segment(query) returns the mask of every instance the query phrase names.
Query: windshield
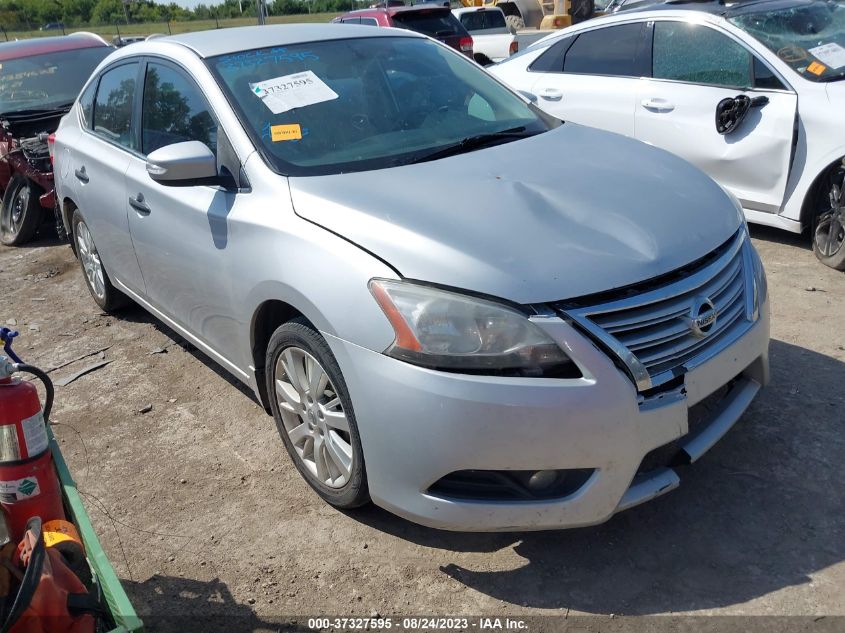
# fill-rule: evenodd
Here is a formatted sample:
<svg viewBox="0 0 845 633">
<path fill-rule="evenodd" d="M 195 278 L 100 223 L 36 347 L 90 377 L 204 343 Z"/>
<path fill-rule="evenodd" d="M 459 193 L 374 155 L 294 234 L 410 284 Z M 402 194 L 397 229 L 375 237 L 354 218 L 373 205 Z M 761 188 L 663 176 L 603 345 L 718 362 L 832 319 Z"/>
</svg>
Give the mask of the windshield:
<svg viewBox="0 0 845 633">
<path fill-rule="evenodd" d="M 406 37 L 377 37 L 326 41 L 257 50 L 211 58 L 209 63 L 260 151 L 279 174 L 313 175 L 377 169 L 416 162 L 446 147 L 459 144 L 462 152 L 479 148 L 483 143 L 461 143 L 469 138 L 505 132 L 495 142 L 510 142 L 521 136 L 547 131 L 552 123 L 462 55 L 428 39 Z"/>
<path fill-rule="evenodd" d="M 745 13 L 729 18 L 731 22 L 761 42 L 803 77 L 815 81 L 833 81 L 845 78 L 845 5 L 838 2 L 813 1 L 800 4 L 789 8 Z"/>
<path fill-rule="evenodd" d="M 113 50 L 109 46 L 96 47 L 57 52 L 3 61 L 0 65 L 0 114 L 32 109 L 50 109 L 72 103 L 96 66 Z"/>
</svg>

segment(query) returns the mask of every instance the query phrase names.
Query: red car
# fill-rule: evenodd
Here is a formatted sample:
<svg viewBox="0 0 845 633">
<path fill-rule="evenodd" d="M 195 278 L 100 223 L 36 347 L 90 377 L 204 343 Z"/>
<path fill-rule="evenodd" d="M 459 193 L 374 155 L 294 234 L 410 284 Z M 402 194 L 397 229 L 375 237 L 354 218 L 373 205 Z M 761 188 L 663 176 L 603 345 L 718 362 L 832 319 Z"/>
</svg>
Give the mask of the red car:
<svg viewBox="0 0 845 633">
<path fill-rule="evenodd" d="M 436 5 L 419 5 L 417 6 L 388 6 L 352 11 L 336 18 L 331 22 L 402 28 L 418 32 L 438 40 L 448 45 L 473 59 L 473 39 L 448 7 Z"/>
<path fill-rule="evenodd" d="M 69 110 L 92 71 L 113 49 L 98 35 L 79 33 L 68 36 L 37 38 L 0 44 L 0 201 L 0 242 L 9 245 L 23 244 L 32 238 L 47 215 L 43 210 L 53 210 L 55 205 L 52 165 L 49 150 L 49 136 L 57 127 L 60 119 Z"/>
</svg>

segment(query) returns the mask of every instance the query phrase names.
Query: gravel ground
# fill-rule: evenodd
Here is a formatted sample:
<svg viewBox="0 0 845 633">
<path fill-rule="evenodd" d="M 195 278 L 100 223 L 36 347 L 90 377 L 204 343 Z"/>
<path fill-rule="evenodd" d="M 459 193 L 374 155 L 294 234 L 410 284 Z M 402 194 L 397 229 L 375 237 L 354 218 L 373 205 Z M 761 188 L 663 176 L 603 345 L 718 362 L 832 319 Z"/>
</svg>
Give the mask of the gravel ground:
<svg viewBox="0 0 845 633">
<path fill-rule="evenodd" d="M 820 265 L 802 239 L 772 230 L 752 230 L 767 269 L 772 306 L 772 382 L 729 435 L 685 475 L 678 491 L 622 514 L 602 526 L 567 531 L 518 534 L 456 534 L 421 528 L 373 507 L 346 514 L 333 510 L 312 493 L 290 463 L 272 422 L 249 393 L 178 336 L 136 306 L 115 317 L 103 315 L 89 297 L 71 249 L 48 238 L 22 249 L 0 248 L 0 325 L 15 322 L 22 333 L 16 348 L 26 360 L 47 370 L 79 358 L 51 373 L 60 379 L 103 359 L 111 363 L 56 390 L 55 430 L 106 550 L 135 605 L 153 630 L 197 630 L 196 617 L 226 615 L 202 625 L 229 630 L 277 630 L 271 623 L 295 615 L 362 615 L 459 614 L 521 617 L 544 615 L 727 615 L 814 616 L 809 619 L 773 621 L 845 626 L 845 620 L 817 617 L 845 614 L 845 475 L 838 465 L 845 461 L 845 329 L 842 325 L 845 276 Z M 614 619 L 574 620 L 591 630 Z"/>
</svg>

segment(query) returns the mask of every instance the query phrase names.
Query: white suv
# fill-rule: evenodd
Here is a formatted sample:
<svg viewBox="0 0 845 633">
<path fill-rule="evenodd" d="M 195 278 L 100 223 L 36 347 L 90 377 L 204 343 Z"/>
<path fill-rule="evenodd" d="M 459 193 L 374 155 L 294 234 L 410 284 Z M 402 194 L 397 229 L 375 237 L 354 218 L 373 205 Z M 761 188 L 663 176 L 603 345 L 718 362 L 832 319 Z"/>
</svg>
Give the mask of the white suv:
<svg viewBox="0 0 845 633">
<path fill-rule="evenodd" d="M 845 139 L 842 114 L 845 103 L 845 5 L 817 0 L 759 0 L 728 6 L 716 2 L 691 4 L 669 3 L 589 21 L 543 39 L 519 55 L 491 68 L 492 73 L 520 91 L 534 95 L 539 106 L 557 117 L 621 133 L 674 152 L 699 167 L 739 198 L 749 221 L 797 232 L 812 227 L 814 249 L 821 262 L 845 271 L 845 230 L 843 226 L 843 194 Z"/>
</svg>

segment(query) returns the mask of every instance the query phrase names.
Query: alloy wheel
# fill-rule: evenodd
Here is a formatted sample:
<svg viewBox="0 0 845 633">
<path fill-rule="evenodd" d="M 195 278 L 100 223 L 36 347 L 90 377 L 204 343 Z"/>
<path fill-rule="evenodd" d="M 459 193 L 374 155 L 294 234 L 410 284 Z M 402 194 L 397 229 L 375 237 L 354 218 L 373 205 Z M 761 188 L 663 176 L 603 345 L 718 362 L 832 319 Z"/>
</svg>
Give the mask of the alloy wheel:
<svg viewBox="0 0 845 633">
<path fill-rule="evenodd" d="M 291 346 L 282 350 L 275 364 L 275 389 L 277 402 L 285 429 L 298 457 L 314 477 L 323 484 L 331 488 L 341 488 L 350 480 L 354 456 L 347 417 L 338 394 L 327 372 L 313 356 L 299 347 Z"/>
<path fill-rule="evenodd" d="M 29 202 L 29 187 L 21 187 L 15 194 L 8 209 L 3 211 L 2 216 L 2 231 L 9 236 L 15 236 L 20 232 L 23 222 L 25 216 L 25 212 Z"/>
<path fill-rule="evenodd" d="M 814 238 L 820 253 L 825 257 L 830 257 L 836 254 L 842 249 L 845 242 L 845 177 L 842 183 L 833 184 L 829 193 L 830 208 L 820 214 L 816 226 Z"/>
<path fill-rule="evenodd" d="M 77 226 L 76 233 L 77 250 L 82 266 L 90 287 L 96 298 L 102 301 L 105 299 L 105 280 L 104 273 L 101 261 L 88 229 L 84 222 L 80 222 Z"/>
</svg>

